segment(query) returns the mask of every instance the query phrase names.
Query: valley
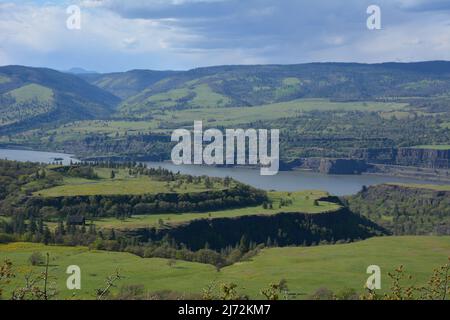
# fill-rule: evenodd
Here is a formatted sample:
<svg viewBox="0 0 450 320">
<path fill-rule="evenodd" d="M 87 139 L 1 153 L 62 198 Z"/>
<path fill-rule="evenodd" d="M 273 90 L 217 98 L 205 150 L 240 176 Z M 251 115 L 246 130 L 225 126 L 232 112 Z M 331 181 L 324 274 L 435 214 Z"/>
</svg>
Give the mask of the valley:
<svg viewBox="0 0 450 320">
<path fill-rule="evenodd" d="M 449 109 L 450 63 L 437 61 L 405 64 L 320 64 L 210 67 L 183 71 L 136 70 L 107 74 L 70 74 L 48 69 L 13 66 L 0 67 L 0 159 L 0 188 L 0 260 L 10 259 L 17 273 L 15 278 L 2 286 L 6 296 L 19 286 L 28 272 L 43 270 L 43 261 L 32 264 L 32 260 L 50 254 L 50 272 L 54 274 L 59 298 L 92 299 L 106 276 L 120 270 L 125 278 L 109 294 L 108 299 L 154 299 L 204 298 L 205 292 L 237 284 L 239 293 L 253 299 L 262 298 L 261 291 L 272 284 L 283 283 L 285 299 L 363 298 L 367 266 L 375 264 L 383 269 L 383 294 L 390 291 L 388 273 L 402 265 L 415 277 L 407 284 L 424 285 L 435 268 L 446 263 L 450 253 L 448 207 L 450 173 L 450 113 Z M 193 121 L 202 121 L 205 128 L 280 129 L 280 172 L 272 177 L 259 176 L 259 168 L 175 165 L 168 162 L 174 143 L 169 139 L 174 129 L 192 130 Z M 64 287 L 66 265 L 78 264 L 83 271 L 83 289 L 74 294 Z"/>
<path fill-rule="evenodd" d="M 46 69 L 19 67 L 0 67 L 0 92 L 3 98 L 0 103 L 7 112 L 0 127 L 0 146 L 69 153 L 85 159 L 100 158 L 104 159 L 162 161 L 170 159 L 170 151 L 173 146 L 169 138 L 173 130 L 180 128 L 190 129 L 194 121 L 203 121 L 205 128 L 254 128 L 281 129 L 280 142 L 281 170 L 292 170 L 299 166 L 309 170 L 321 171 L 320 165 L 314 165 L 314 159 L 333 161 L 358 160 L 363 165 L 347 171 L 333 170 L 323 172 L 340 174 L 368 172 L 448 181 L 449 157 L 447 145 L 450 138 L 447 90 L 450 85 L 450 65 L 446 62 L 437 61 L 405 64 L 346 64 L 332 63 L 279 66 L 230 66 L 203 68 L 177 72 L 141 70 L 107 74 L 66 74 Z M 27 103 L 28 112 L 22 106 L 20 117 L 13 112 L 21 103 Z M 429 170 L 424 177 L 420 173 L 420 169 Z M 410 167 L 414 170 L 402 170 L 402 166 Z M 76 97 L 82 92 L 84 101 Z M 71 107 L 64 111 L 60 106 Z"/>
</svg>

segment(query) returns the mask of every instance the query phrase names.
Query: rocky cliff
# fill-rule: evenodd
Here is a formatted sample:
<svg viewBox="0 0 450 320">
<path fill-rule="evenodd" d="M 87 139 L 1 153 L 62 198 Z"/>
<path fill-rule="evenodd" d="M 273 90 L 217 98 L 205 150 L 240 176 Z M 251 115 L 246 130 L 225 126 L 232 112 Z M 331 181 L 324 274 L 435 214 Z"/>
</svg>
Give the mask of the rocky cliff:
<svg viewBox="0 0 450 320">
<path fill-rule="evenodd" d="M 437 169 L 450 169 L 450 150 L 442 150 L 418 148 L 380 148 L 378 149 L 360 149 L 352 150 L 349 155 L 350 158 L 363 160 L 369 163 L 419 167 Z"/>
<path fill-rule="evenodd" d="M 321 158 L 303 158 L 292 162 L 285 164 L 281 166 L 282 170 L 290 170 L 295 169 L 310 170 L 326 174 L 360 174 L 367 171 L 371 167 L 364 160 L 352 159 L 343 159 Z"/>
<path fill-rule="evenodd" d="M 352 241 L 387 234 L 385 230 L 369 220 L 350 211 L 346 207 L 335 211 L 318 214 L 288 213 L 282 213 L 275 215 L 256 215 L 233 218 L 224 218 L 195 220 L 182 225 L 166 229 L 159 229 L 150 228 L 128 231 L 126 235 L 137 237 L 142 241 L 159 240 L 167 236 L 179 243 L 183 243 L 192 250 L 198 250 L 203 248 L 207 245 L 211 248 L 217 250 L 237 245 L 244 235 L 249 241 L 257 244 L 270 242 L 279 246 L 319 244 L 321 242 Z"/>
</svg>

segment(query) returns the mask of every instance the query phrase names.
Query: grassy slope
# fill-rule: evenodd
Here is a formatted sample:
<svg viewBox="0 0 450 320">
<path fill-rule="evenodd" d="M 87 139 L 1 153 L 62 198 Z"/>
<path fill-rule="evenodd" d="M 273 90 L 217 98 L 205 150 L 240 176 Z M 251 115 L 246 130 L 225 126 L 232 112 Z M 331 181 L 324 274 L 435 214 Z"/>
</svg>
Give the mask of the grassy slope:
<svg viewBox="0 0 450 320">
<path fill-rule="evenodd" d="M 174 225 L 184 223 L 193 220 L 207 218 L 230 218 L 242 216 L 259 214 L 264 215 L 270 215 L 282 212 L 291 212 L 316 213 L 335 210 L 340 206 L 332 203 L 320 201 L 318 206 L 314 206 L 314 200 L 328 195 L 321 191 L 306 191 L 292 193 L 282 192 L 270 192 L 269 196 L 273 203 L 273 209 L 265 209 L 261 206 L 217 211 L 206 213 L 163 214 L 134 216 L 123 221 L 112 218 L 103 219 L 95 222 L 96 225 L 103 228 L 128 229 L 151 227 L 158 227 L 161 219 L 165 225 Z M 285 200 L 289 199 L 293 200 L 292 204 L 279 208 L 280 198 Z"/>
<path fill-rule="evenodd" d="M 169 266 L 166 259 L 143 259 L 127 253 L 119 253 L 92 251 L 79 247 L 45 247 L 44 245 L 15 243 L 7 245 L 0 245 L 0 260 L 8 258 L 13 261 L 19 274 L 9 286 L 9 289 L 23 283 L 23 275 L 31 270 L 42 271 L 42 267 L 30 267 L 28 259 L 32 252 L 50 252 L 52 259 L 50 273 L 57 278 L 57 286 L 60 292 L 60 297 L 70 297 L 71 293 L 65 289 L 65 269 L 70 265 L 79 265 L 82 271 L 82 290 L 76 294 L 81 298 L 92 298 L 95 288 L 103 286 L 105 276 L 119 269 L 126 278 L 120 284 L 144 284 L 148 291 L 168 289 L 180 292 L 198 293 L 212 281 L 231 281 L 237 283 L 243 292 L 250 294 L 252 298 L 261 298 L 259 291 L 270 283 L 286 279 L 291 292 L 301 293 L 301 298 L 321 287 L 325 287 L 335 290 L 351 287 L 361 292 L 368 276 L 365 271 L 369 265 L 375 264 L 380 266 L 382 271 L 382 288 L 388 288 L 390 284 L 386 273 L 403 264 L 407 271 L 414 276 L 413 283 L 423 284 L 428 278 L 434 268 L 445 263 L 450 252 L 450 237 L 383 237 L 350 244 L 313 247 L 295 247 L 266 249 L 250 261 L 239 263 L 225 268 L 219 273 L 212 266 L 178 261 L 174 266 Z"/>
<path fill-rule="evenodd" d="M 167 182 L 154 180 L 147 176 L 139 176 L 137 177 L 129 176 L 127 170 L 115 170 L 116 174 L 114 179 L 110 179 L 111 170 L 103 168 L 97 168 L 96 170 L 100 178 L 97 180 L 91 180 L 79 178 L 64 178 L 64 183 L 63 185 L 37 191 L 34 195 L 47 197 L 70 196 L 93 195 L 107 195 L 130 194 L 146 194 L 176 192 L 180 193 L 208 191 L 203 184 L 184 183 L 180 188 L 176 188 L 176 182 L 168 185 Z M 212 189 L 218 190 L 224 186 L 215 184 Z"/>
<path fill-rule="evenodd" d="M 223 107 L 209 108 L 209 107 L 184 110 L 178 110 L 175 112 L 168 111 L 161 115 L 153 110 L 156 114 L 154 118 L 162 121 L 168 121 L 175 123 L 193 122 L 195 120 L 202 120 L 206 122 L 209 119 L 214 119 L 213 124 L 218 125 L 240 124 L 262 120 L 271 120 L 299 115 L 303 112 L 316 111 L 385 111 L 402 110 L 407 104 L 391 103 L 361 102 L 334 102 L 324 99 L 300 99 L 292 101 L 251 107 Z"/>
<path fill-rule="evenodd" d="M 17 103 L 23 103 L 35 100 L 39 102 L 46 103 L 50 103 L 53 97 L 53 91 L 50 89 L 40 85 L 36 84 L 28 84 L 17 89 L 13 90 L 7 93 L 15 99 Z"/>
</svg>

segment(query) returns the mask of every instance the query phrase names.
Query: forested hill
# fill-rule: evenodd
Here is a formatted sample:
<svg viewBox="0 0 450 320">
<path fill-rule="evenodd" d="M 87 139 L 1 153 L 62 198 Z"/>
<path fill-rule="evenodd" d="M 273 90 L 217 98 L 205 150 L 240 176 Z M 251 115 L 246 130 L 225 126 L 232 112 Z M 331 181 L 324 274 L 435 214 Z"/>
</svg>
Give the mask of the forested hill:
<svg viewBox="0 0 450 320">
<path fill-rule="evenodd" d="M 113 94 L 123 99 L 125 99 L 131 96 L 138 94 L 160 80 L 178 74 L 176 71 L 163 71 L 141 70 L 131 70 L 126 72 L 106 73 L 107 74 L 90 73 L 78 74 L 78 76 L 92 84 Z"/>
<path fill-rule="evenodd" d="M 60 72 L 50 69 L 19 66 L 0 67 L 0 132 L 15 132 L 52 123 L 61 123 L 70 121 L 86 119 L 105 118 L 109 117 L 119 102 L 119 98 L 99 88 L 88 83 L 74 75 Z"/>
<path fill-rule="evenodd" d="M 322 98 L 340 102 L 359 101 L 399 102 L 428 107 L 437 112 L 448 112 L 450 84 L 450 62 L 435 61 L 433 62 L 367 64 L 345 63 L 318 63 L 285 65 L 214 66 L 183 71 L 162 71 L 140 70 L 103 74 L 68 74 L 49 69 L 14 66 L 0 67 L 0 135 L 23 131 L 47 124 L 64 123 L 87 119 L 107 119 L 112 118 L 124 120 L 153 119 L 155 114 L 190 109 L 203 109 L 199 116 L 205 115 L 205 108 L 250 107 L 283 102 L 297 103 L 298 99 L 311 98 Z"/>
<path fill-rule="evenodd" d="M 440 61 L 430 62 L 368 64 L 346 63 L 318 63 L 287 65 L 220 66 L 200 68 L 179 72 L 140 70 L 118 73 L 80 75 L 83 79 L 123 99 L 120 112 L 128 118 L 146 113 L 161 106 L 178 109 L 191 108 L 252 106 L 289 101 L 301 98 L 326 98 L 339 101 L 396 99 L 400 97 L 419 97 L 440 96 L 450 90 L 450 62 Z"/>
</svg>

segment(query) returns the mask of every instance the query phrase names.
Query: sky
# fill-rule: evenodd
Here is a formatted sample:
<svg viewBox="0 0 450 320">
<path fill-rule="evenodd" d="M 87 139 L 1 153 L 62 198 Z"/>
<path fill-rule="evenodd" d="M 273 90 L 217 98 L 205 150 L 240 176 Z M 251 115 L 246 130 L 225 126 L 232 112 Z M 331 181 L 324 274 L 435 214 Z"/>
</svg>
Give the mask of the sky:
<svg viewBox="0 0 450 320">
<path fill-rule="evenodd" d="M 123 71 L 132 69 L 175 70 L 185 70 L 203 66 L 238 64 L 287 64 L 313 62 L 361 62 L 368 63 L 394 61 L 450 60 L 450 0 L 175 0 L 91 0 L 55 1 L 35 0 L 22 1 L 0 0 L 0 65 L 20 64 L 66 70 L 76 67 L 103 72 Z M 378 5 L 381 10 L 381 30 L 368 30 L 366 22 L 368 18 L 367 9 L 370 5 Z M 73 4 L 80 8 L 80 29 L 68 29 L 66 23 L 68 17 L 67 8 Z"/>
</svg>

